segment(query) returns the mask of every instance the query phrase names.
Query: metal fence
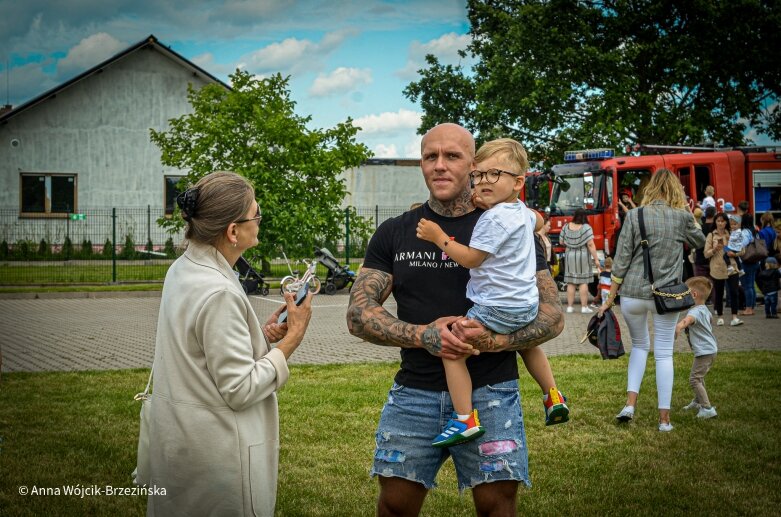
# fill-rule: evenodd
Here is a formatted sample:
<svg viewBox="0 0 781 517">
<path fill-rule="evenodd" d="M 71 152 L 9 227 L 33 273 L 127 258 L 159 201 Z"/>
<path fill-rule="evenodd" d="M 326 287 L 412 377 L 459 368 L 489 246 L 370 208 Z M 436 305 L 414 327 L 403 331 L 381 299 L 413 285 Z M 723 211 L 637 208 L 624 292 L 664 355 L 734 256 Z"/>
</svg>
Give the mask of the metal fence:
<svg viewBox="0 0 781 517">
<path fill-rule="evenodd" d="M 180 253 L 184 239 L 183 232 L 170 234 L 155 222 L 164 215 L 164 210 L 149 207 L 143 208 L 105 208 L 85 209 L 67 218 L 21 218 L 17 209 L 0 209 L 0 285 L 51 285 L 64 284 L 151 283 L 162 282 L 169 266 Z M 335 243 L 334 254 L 344 262 L 359 263 L 362 259 L 366 242 L 351 234 L 348 210 L 345 210 L 342 239 Z M 402 213 L 407 207 L 356 207 L 354 213 L 375 230 L 383 222 Z M 266 273 L 269 278 L 278 278 L 290 273 L 284 260 L 272 260 Z M 260 264 L 252 264 L 259 270 Z"/>
</svg>

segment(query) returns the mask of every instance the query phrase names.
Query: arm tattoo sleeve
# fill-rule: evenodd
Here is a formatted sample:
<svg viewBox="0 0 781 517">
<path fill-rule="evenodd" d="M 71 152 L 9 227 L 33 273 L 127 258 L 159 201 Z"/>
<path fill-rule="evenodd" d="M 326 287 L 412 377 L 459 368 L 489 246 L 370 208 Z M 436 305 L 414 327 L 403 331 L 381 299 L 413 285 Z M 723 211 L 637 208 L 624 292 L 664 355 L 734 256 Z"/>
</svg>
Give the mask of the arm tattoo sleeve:
<svg viewBox="0 0 781 517">
<path fill-rule="evenodd" d="M 404 322 L 396 318 L 381 306 L 391 293 L 392 287 L 392 275 L 375 269 L 363 269 L 352 287 L 347 314 L 347 323 L 348 329 L 351 334 L 378 345 L 406 348 L 415 348 L 422 345 L 429 351 L 436 351 L 441 350 L 441 339 L 437 331 L 431 332 L 433 324 L 425 327 Z"/>
<path fill-rule="evenodd" d="M 492 332 L 485 332 L 475 347 L 483 351 L 518 351 L 532 348 L 550 340 L 557 336 L 563 331 L 564 325 L 563 313 L 559 299 L 558 290 L 548 270 L 537 271 L 536 278 L 540 298 L 538 314 L 533 322 L 512 334 L 504 335 Z"/>
</svg>

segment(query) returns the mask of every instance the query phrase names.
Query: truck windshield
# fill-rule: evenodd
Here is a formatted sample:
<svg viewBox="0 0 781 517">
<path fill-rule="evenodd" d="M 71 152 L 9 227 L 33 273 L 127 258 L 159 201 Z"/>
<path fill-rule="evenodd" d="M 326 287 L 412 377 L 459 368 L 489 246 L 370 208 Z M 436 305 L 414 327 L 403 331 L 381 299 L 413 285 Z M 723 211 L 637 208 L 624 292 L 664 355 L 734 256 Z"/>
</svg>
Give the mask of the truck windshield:
<svg viewBox="0 0 781 517">
<path fill-rule="evenodd" d="M 553 170 L 556 177 L 550 205 L 550 215 L 572 215 L 576 209 L 583 208 L 589 213 L 602 212 L 606 205 L 606 198 L 605 171 L 593 166 L 593 162 L 569 164 L 565 166 L 555 166 Z"/>
</svg>

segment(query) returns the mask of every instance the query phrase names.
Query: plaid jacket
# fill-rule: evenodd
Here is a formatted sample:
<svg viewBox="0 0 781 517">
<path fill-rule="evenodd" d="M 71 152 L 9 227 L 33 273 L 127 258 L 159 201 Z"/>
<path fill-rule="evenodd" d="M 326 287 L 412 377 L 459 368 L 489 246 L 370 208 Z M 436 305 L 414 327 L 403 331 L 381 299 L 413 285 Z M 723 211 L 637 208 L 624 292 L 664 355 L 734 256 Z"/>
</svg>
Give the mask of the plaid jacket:
<svg viewBox="0 0 781 517">
<path fill-rule="evenodd" d="M 687 243 L 692 249 L 704 246 L 705 237 L 691 213 L 686 210 L 674 209 L 661 201 L 655 201 L 644 207 L 640 207 L 644 210 L 644 219 L 649 246 L 655 284 L 660 287 L 680 282 L 683 268 L 683 244 Z M 628 211 L 618 242 L 612 270 L 612 279 L 621 284 L 620 295 L 636 298 L 652 299 L 650 283 L 643 276 L 644 272 L 638 214 L 639 208 Z"/>
</svg>

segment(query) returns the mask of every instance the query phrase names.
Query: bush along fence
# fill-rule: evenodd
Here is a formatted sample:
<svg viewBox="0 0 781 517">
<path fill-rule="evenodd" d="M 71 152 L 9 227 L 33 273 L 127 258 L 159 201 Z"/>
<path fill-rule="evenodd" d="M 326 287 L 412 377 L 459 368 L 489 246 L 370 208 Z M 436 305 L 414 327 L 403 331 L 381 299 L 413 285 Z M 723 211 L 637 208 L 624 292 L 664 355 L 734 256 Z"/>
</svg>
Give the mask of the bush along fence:
<svg viewBox="0 0 781 517">
<path fill-rule="evenodd" d="M 168 267 L 183 252 L 184 232 L 170 234 L 156 224 L 157 219 L 164 216 L 163 209 L 149 207 L 143 208 L 101 208 L 82 210 L 77 214 L 54 218 L 21 218 L 17 209 L 0 209 L 0 286 L 129 283 L 155 283 L 163 281 Z M 339 242 L 323 243 L 343 264 L 361 262 L 368 239 L 365 233 L 358 237 L 351 226 L 350 210 L 345 209 L 344 236 Z M 406 207 L 377 207 L 355 208 L 352 213 L 360 217 L 365 231 L 366 224 L 375 230 L 384 220 L 401 214 Z M 290 273 L 285 260 L 275 259 L 270 262 L 270 269 L 265 272 L 269 278 L 279 278 Z M 321 265 L 317 273 L 325 278 L 326 271 Z M 310 257 L 288 257 L 293 261 Z M 261 264 L 253 264 L 259 272 Z"/>
</svg>

